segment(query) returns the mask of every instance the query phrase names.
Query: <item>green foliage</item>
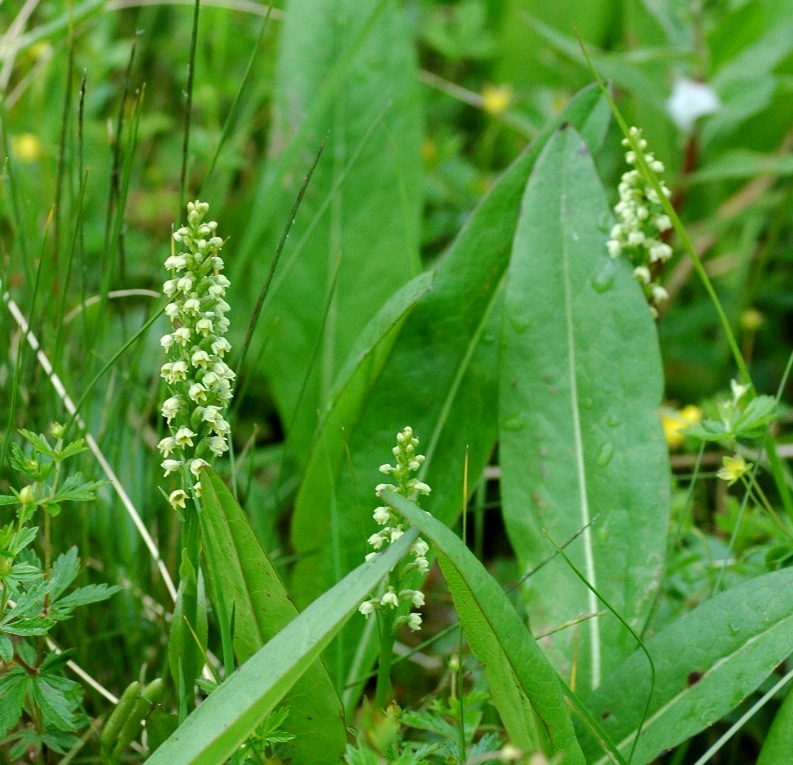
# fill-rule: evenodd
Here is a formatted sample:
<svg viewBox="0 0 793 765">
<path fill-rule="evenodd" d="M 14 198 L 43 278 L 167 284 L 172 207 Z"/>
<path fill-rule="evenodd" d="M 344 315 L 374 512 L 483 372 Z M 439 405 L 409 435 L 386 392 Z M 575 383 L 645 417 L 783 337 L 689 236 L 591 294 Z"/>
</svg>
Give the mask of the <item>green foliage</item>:
<svg viewBox="0 0 793 765">
<path fill-rule="evenodd" d="M 368 763 L 549 762 L 786 762 L 789 758 L 793 535 L 790 312 L 793 307 L 792 125 L 793 7 L 785 0 L 697 3 L 506 0 L 279 0 L 273 5 L 80 2 L 1 4 L 0 147 L 0 600 L 0 761 L 205 762 L 327 762 Z M 194 198 L 207 199 L 223 233 L 234 396 L 222 422 L 230 453 L 214 440 L 180 476 L 169 458 L 178 434 L 163 424 L 162 337 L 186 328 L 182 316 L 168 329 L 161 294 L 170 237 Z M 392 548 L 368 562 L 379 464 L 406 425 L 422 440 L 416 479 L 433 487 L 420 509 L 388 495 L 404 518 L 387 521 Z M 398 581 L 419 529 L 431 546 L 428 570 Z M 632 125 L 640 127 L 672 193 L 640 212 L 661 171 L 637 147 Z M 645 259 L 631 264 L 614 250 L 614 205 L 629 197 L 620 246 L 640 248 Z M 693 85 L 707 87 L 709 106 L 699 115 L 674 108 L 676 94 Z M 630 135 L 640 184 L 618 187 L 628 159 L 619 141 Z M 179 434 L 180 449 L 207 423 L 200 410 Z M 422 620 L 407 621 L 407 601 L 424 601 Z M 201 464 L 207 448 L 220 459 L 213 470 Z"/>
<path fill-rule="evenodd" d="M 82 687 L 62 674 L 68 655 L 46 645 L 44 639 L 57 623 L 71 618 L 75 609 L 105 600 L 122 588 L 103 584 L 92 584 L 71 588 L 81 571 L 77 548 L 73 547 L 52 561 L 49 540 L 50 518 L 59 515 L 61 502 L 90 502 L 101 482 L 84 481 L 80 475 L 62 476 L 62 463 L 85 449 L 82 439 L 63 445 L 63 427 L 55 423 L 51 428 L 57 442 L 52 446 L 45 436 L 21 429 L 20 433 L 33 447 L 33 455 L 27 455 L 16 443 L 10 459 L 22 479 L 30 482 L 20 490 L 3 497 L 3 504 L 17 503 L 17 521 L 0 529 L 0 636 L 0 743 L 10 745 L 9 756 L 15 760 L 31 752 L 40 753 L 45 747 L 64 754 L 78 739 L 74 734 L 88 721 L 81 709 Z M 45 532 L 43 564 L 30 549 L 40 529 L 28 525 L 39 507 L 43 511 Z"/>
</svg>

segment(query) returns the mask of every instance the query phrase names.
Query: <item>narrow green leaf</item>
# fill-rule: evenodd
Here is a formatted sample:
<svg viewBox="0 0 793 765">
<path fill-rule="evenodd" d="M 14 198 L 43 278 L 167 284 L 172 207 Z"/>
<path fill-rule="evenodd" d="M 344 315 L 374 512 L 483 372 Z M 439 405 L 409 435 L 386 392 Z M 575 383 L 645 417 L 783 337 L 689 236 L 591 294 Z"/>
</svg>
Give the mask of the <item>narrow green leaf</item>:
<svg viewBox="0 0 793 765">
<path fill-rule="evenodd" d="M 572 561 L 639 634 L 651 611 L 664 560 L 669 496 L 668 457 L 657 413 L 664 381 L 653 320 L 627 262 L 610 259 L 605 246 L 610 219 L 608 205 L 586 144 L 571 126 L 556 133 L 540 156 L 527 186 L 513 245 L 506 293 L 502 339 L 500 409 L 500 457 L 504 514 L 509 537 L 524 571 L 555 553 L 546 533 L 559 544 L 581 532 L 567 549 Z M 576 666 L 577 689 L 590 690 L 636 647 L 635 640 L 611 613 L 555 633 L 542 644 L 563 677 L 571 677 Z M 527 580 L 525 591 L 533 631 L 544 633 L 602 608 L 597 599 L 558 556 Z"/>
<path fill-rule="evenodd" d="M 433 486 L 433 496 L 426 501 L 437 517 L 448 521 L 458 513 L 465 452 L 469 445 L 469 479 L 472 486 L 489 458 L 497 435 L 499 294 L 526 180 L 552 129 L 547 129 L 502 177 L 472 215 L 445 258 L 436 270 L 431 291 L 422 297 L 407 318 L 378 379 L 369 386 L 363 405 L 349 411 L 335 411 L 328 427 L 317 437 L 293 515 L 292 542 L 301 559 L 295 571 L 292 589 L 299 603 L 307 603 L 351 569 L 366 554 L 366 539 L 375 529 L 371 516 L 375 504 L 374 487 L 381 479 L 376 468 L 388 458 L 395 434 L 409 423 L 421 440 L 420 451 L 427 456 L 421 475 Z M 361 624 L 352 623 L 326 659 L 338 688 L 367 674 L 377 650 L 370 637 L 363 641 Z M 567 120 L 581 128 L 594 147 L 600 142 L 608 121 L 608 109 L 592 87 L 575 98 L 554 124 Z"/>
<path fill-rule="evenodd" d="M 793 742 L 793 685 L 788 690 L 787 694 L 775 717 L 764 743 L 758 759 L 756 765 L 788 765 L 791 754 L 791 742 Z"/>
<path fill-rule="evenodd" d="M 206 700 L 148 760 L 148 765 L 216 765 L 230 756 L 249 734 L 281 700 L 298 679 L 314 664 L 333 637 L 366 597 L 404 556 L 419 533 L 410 530 L 376 558 L 364 563 L 315 601 L 274 637 Z"/>
<path fill-rule="evenodd" d="M 223 602 L 229 622 L 234 613 L 234 651 L 240 663 L 244 663 L 297 616 L 298 612 L 277 572 L 259 543 L 244 512 L 215 471 L 210 468 L 202 470 L 203 531 L 208 564 L 217 561 L 220 569 L 215 573 L 223 593 Z M 291 754 L 294 761 L 321 764 L 338 762 L 347 743 L 341 703 L 322 662 L 319 658 L 295 685 L 284 701 L 289 711 L 286 727 L 295 737 Z"/>
<path fill-rule="evenodd" d="M 710 599 L 663 630 L 646 644 L 656 664 L 656 682 L 649 713 L 632 762 L 637 765 L 650 762 L 660 753 L 684 741 L 721 718 L 737 706 L 764 681 L 779 663 L 789 656 L 793 638 L 793 569 L 785 569 L 757 577 Z M 630 748 L 650 687 L 645 654 L 637 652 L 620 665 L 585 702 L 623 754 Z M 580 737 L 588 763 L 605 765 L 609 760 L 586 733 Z"/>
<path fill-rule="evenodd" d="M 549 758 L 559 754 L 568 765 L 584 764 L 585 760 L 578 744 L 562 691 L 559 678 L 498 584 L 461 540 L 442 523 L 394 492 L 383 492 L 384 500 L 424 534 L 431 543 L 453 598 L 462 626 L 472 650 L 484 665 L 492 697 L 512 742 L 527 753 L 540 748 Z"/>
</svg>

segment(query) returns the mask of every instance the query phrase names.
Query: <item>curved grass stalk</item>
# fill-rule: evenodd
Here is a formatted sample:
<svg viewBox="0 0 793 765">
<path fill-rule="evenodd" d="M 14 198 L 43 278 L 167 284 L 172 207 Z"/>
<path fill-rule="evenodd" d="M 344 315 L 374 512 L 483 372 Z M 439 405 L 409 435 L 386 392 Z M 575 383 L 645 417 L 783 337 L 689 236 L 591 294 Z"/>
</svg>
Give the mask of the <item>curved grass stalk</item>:
<svg viewBox="0 0 793 765">
<path fill-rule="evenodd" d="M 757 712 L 775 695 L 789 682 L 793 679 L 793 669 L 783 677 L 733 724 L 693 765 L 706 765 L 706 763 L 711 762 L 713 757 L 726 743 L 731 737 L 743 727 L 753 715 Z"/>
<path fill-rule="evenodd" d="M 653 659 L 641 638 L 631 627 L 627 622 L 594 587 L 579 570 L 573 562 L 555 540 L 546 532 L 546 536 L 574 573 L 584 584 L 606 607 L 621 623 L 633 637 L 648 660 L 651 679 L 650 688 L 645 705 L 628 757 L 628 763 L 631 762 L 643 728 L 648 716 L 650 704 L 655 687 L 656 677 L 655 665 Z"/>
<path fill-rule="evenodd" d="M 92 435 L 87 430 L 86 424 L 78 413 L 78 407 L 74 403 L 41 347 L 22 312 L 6 291 L 1 297 L 22 333 L 35 353 L 39 363 L 72 419 L 84 433 L 86 442 L 122 503 L 129 516 L 156 564 L 171 598 L 176 601 L 176 589 L 161 557 L 158 549 L 127 493 Z"/>
</svg>

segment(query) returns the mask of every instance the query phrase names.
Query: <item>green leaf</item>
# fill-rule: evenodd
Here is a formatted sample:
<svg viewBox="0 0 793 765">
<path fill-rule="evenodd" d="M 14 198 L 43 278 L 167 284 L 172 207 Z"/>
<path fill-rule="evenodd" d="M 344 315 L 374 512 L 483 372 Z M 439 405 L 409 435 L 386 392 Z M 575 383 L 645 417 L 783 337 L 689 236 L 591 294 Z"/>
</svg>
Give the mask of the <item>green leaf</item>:
<svg viewBox="0 0 793 765">
<path fill-rule="evenodd" d="M 541 749 L 549 758 L 559 754 L 567 765 L 585 762 L 574 732 L 558 676 L 508 600 L 501 587 L 460 539 L 443 524 L 401 496 L 388 491 L 383 493 L 383 499 L 422 533 L 431 543 L 453 598 L 466 637 L 472 649 L 485 668 L 493 701 L 513 743 L 526 752 Z"/>
<path fill-rule="evenodd" d="M 75 608 L 93 603 L 100 602 L 107 599 L 123 588 L 118 585 L 109 586 L 103 583 L 102 584 L 90 585 L 80 588 L 59 599 L 53 605 L 56 612 L 56 618 L 62 619 L 70 615 Z M 65 612 L 62 617 L 61 612 Z"/>
<path fill-rule="evenodd" d="M 269 214 L 250 216 L 233 280 L 250 285 L 252 306 L 267 273 L 261 253 L 272 253 L 289 216 L 291 204 L 321 142 L 328 141 L 302 203 L 279 264 L 261 320 L 265 330 L 264 365 L 294 452 L 302 463 L 317 425 L 316 412 L 323 406 L 334 379 L 360 331 L 392 293 L 419 271 L 418 225 L 421 203 L 421 118 L 416 60 L 410 30 L 399 3 L 383 0 L 362 7 L 357 0 L 291 0 L 280 34 L 280 46 L 274 85 L 273 124 L 269 144 L 276 159 L 267 170 L 253 205 Z M 241 274 L 242 268 L 255 268 L 254 276 Z"/>
<path fill-rule="evenodd" d="M 75 714 L 78 707 L 78 698 L 77 693 L 79 686 L 74 682 L 58 676 L 40 674 L 34 677 L 29 681 L 31 694 L 35 702 L 41 711 L 48 724 L 62 731 L 74 731 L 78 726 L 78 721 Z"/>
<path fill-rule="evenodd" d="M 17 723 L 21 715 L 27 688 L 27 674 L 20 666 L 14 666 L 0 676 L 0 738 L 5 736 L 6 732 Z"/>
<path fill-rule="evenodd" d="M 778 711 L 767 735 L 758 759 L 756 765 L 786 765 L 790 762 L 791 746 L 793 739 L 793 685 L 788 691 L 784 701 Z"/>
<path fill-rule="evenodd" d="M 546 533 L 560 545 L 578 535 L 567 549 L 572 561 L 636 631 L 641 632 L 653 606 L 665 556 L 669 493 L 668 455 L 657 412 L 663 388 L 661 363 L 653 320 L 627 261 L 610 259 L 605 246 L 610 219 L 608 205 L 586 144 L 571 126 L 558 131 L 545 148 L 528 182 L 512 249 L 502 331 L 499 458 L 502 469 L 503 512 L 509 537 L 524 572 L 555 554 Z M 636 647 L 635 640 L 611 613 L 551 635 L 542 645 L 563 677 L 570 677 L 575 664 L 578 689 L 592 689 Z M 557 556 L 529 579 L 524 589 L 533 632 L 544 633 L 603 608 L 597 597 L 584 586 L 563 560 Z"/>
<path fill-rule="evenodd" d="M 49 595 L 53 600 L 57 600 L 60 596 L 72 583 L 79 572 L 79 560 L 76 546 L 74 546 L 66 552 L 58 556 L 52 566 L 49 579 L 46 585 Z"/>
<path fill-rule="evenodd" d="M 632 762 L 637 765 L 650 762 L 660 753 L 684 741 L 721 718 L 737 706 L 765 680 L 779 663 L 789 656 L 793 638 L 793 569 L 785 569 L 760 576 L 711 598 L 673 623 L 646 644 L 655 661 L 656 683 L 647 719 Z M 585 702 L 623 754 L 629 751 L 650 688 L 646 656 L 638 651 L 619 666 Z M 605 765 L 609 760 L 585 732 L 580 739 L 588 762 L 594 765 Z"/>
<path fill-rule="evenodd" d="M 53 459 L 57 458 L 57 453 L 51 446 L 46 438 L 43 434 L 37 434 L 31 431 L 24 429 L 19 429 L 19 433 L 31 444 L 38 453 L 48 456 Z"/>
<path fill-rule="evenodd" d="M 202 470 L 203 531 L 208 563 L 217 562 L 218 569 L 210 579 L 221 587 L 228 621 L 234 616 L 234 651 L 240 663 L 244 663 L 297 616 L 298 612 L 278 574 L 259 543 L 244 512 L 215 471 L 210 468 Z M 288 710 L 287 730 L 295 735 L 292 756 L 294 761 L 320 764 L 338 762 L 347 743 L 341 703 L 322 661 L 318 659 L 298 681 L 284 700 Z"/>
<path fill-rule="evenodd" d="M 552 131 L 549 127 L 509 169 L 475 211 L 435 273 L 432 290 L 422 297 L 405 321 L 379 377 L 369 387 L 362 407 L 336 412 L 316 440 L 293 515 L 292 542 L 300 558 L 294 574 L 292 590 L 299 604 L 309 602 L 358 563 L 366 553 L 366 539 L 376 529 L 371 516 L 376 501 L 373 488 L 381 480 L 376 467 L 388 460 L 395 434 L 408 423 L 421 440 L 420 450 L 427 458 L 421 473 L 433 487 L 433 496 L 426 502 L 438 518 L 450 521 L 458 512 L 466 446 L 470 446 L 469 459 L 470 486 L 474 485 L 491 453 L 497 434 L 499 291 L 516 225 L 523 187 L 541 149 Z M 362 626 L 354 622 L 346 629 L 326 659 L 338 688 L 366 675 L 377 651 L 372 632 L 362 641 Z M 582 128 L 594 146 L 602 139 L 609 113 L 597 90 L 591 88 L 577 96 L 558 118 L 557 126 L 565 119 Z M 319 546 L 328 542 L 331 554 L 320 554 Z"/>
<path fill-rule="evenodd" d="M 85 481 L 80 473 L 76 473 L 67 477 L 63 482 L 56 494 L 51 500 L 55 502 L 63 502 L 68 501 L 85 502 L 92 501 L 95 497 L 95 491 L 107 483 L 106 481 Z"/>
<path fill-rule="evenodd" d="M 275 707 L 295 683 L 316 661 L 343 624 L 355 613 L 357 618 L 363 619 L 356 611 L 357 607 L 404 556 L 417 537 L 417 532 L 410 530 L 377 557 L 361 565 L 314 602 L 276 635 L 210 696 L 148 760 L 148 765 L 216 765 L 232 754 L 248 735 Z"/>
</svg>

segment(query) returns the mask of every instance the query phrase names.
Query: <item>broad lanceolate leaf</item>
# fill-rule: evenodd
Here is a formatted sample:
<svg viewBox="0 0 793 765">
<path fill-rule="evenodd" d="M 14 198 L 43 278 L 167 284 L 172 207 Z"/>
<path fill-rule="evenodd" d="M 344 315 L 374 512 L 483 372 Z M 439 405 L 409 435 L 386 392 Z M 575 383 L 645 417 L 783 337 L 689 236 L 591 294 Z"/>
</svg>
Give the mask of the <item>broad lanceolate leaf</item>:
<svg viewBox="0 0 793 765">
<path fill-rule="evenodd" d="M 605 246 L 610 219 L 606 200 L 585 142 L 571 126 L 563 126 L 546 146 L 527 185 L 510 262 L 503 323 L 500 401 L 500 454 L 503 508 L 508 534 L 523 569 L 527 571 L 555 554 L 546 533 L 560 545 L 580 533 L 566 551 L 589 581 L 639 633 L 650 612 L 661 573 L 666 541 L 669 483 L 666 449 L 656 410 L 662 393 L 661 364 L 653 321 L 627 262 L 611 260 Z M 590 690 L 635 648 L 635 640 L 611 613 L 554 634 L 542 643 L 562 675 L 570 678 L 576 666 L 577 689 Z M 528 579 L 525 589 L 532 630 L 541 634 L 604 608 L 559 556 Z"/>
<path fill-rule="evenodd" d="M 549 758 L 561 753 L 561 761 L 568 765 L 585 762 L 574 732 L 558 676 L 508 600 L 502 589 L 460 539 L 443 524 L 394 492 L 385 492 L 384 499 L 430 541 L 450 590 L 464 631 L 471 648 L 484 665 L 492 697 L 512 742 L 524 751 L 542 750 Z"/>
<path fill-rule="evenodd" d="M 314 663 L 344 623 L 356 612 L 357 607 L 403 557 L 419 534 L 411 529 L 379 556 L 361 565 L 309 606 L 255 654 L 208 698 L 147 761 L 148 765 L 216 765 L 226 760 Z"/>
<path fill-rule="evenodd" d="M 632 762 L 637 765 L 650 762 L 661 752 L 678 744 L 715 722 L 737 706 L 764 681 L 777 665 L 790 655 L 793 644 L 793 569 L 785 569 L 760 576 L 713 597 L 669 626 L 646 644 L 656 666 L 656 682 L 649 713 Z M 618 667 L 585 702 L 623 753 L 629 752 L 650 689 L 649 672 L 646 656 L 638 650 Z M 610 761 L 586 734 L 582 734 L 582 744 L 589 764 L 604 765 Z"/>
<path fill-rule="evenodd" d="M 287 5 L 274 86 L 273 125 L 270 143 L 274 160 L 266 172 L 233 275 L 249 289 L 249 306 L 253 306 L 295 197 L 321 143 L 327 138 L 326 148 L 313 175 L 277 270 L 259 328 L 268 377 L 297 459 L 303 462 L 317 423 L 316 415 L 361 329 L 398 287 L 419 271 L 418 223 L 421 206 L 421 115 L 416 64 L 411 35 L 400 3 L 390 0 L 362 4 L 356 0 L 291 0 Z"/>
<path fill-rule="evenodd" d="M 208 565 L 218 567 L 209 580 L 220 585 L 228 622 L 233 619 L 234 651 L 240 663 L 244 663 L 299 614 L 278 574 L 260 545 L 243 511 L 218 475 L 209 467 L 202 472 L 203 529 Z M 284 702 L 290 712 L 284 728 L 296 736 L 291 744 L 293 761 L 311 763 L 338 763 L 346 745 L 346 738 L 341 703 L 321 659 L 317 659 L 289 693 Z"/>
<path fill-rule="evenodd" d="M 448 521 L 458 513 L 466 447 L 470 445 L 469 472 L 472 487 L 490 456 L 497 434 L 499 292 L 518 215 L 521 195 L 531 168 L 552 130 L 548 130 L 521 156 L 481 203 L 436 271 L 431 291 L 422 297 L 405 322 L 382 371 L 359 409 L 333 413 L 330 426 L 317 437 L 297 502 L 291 537 L 297 552 L 304 556 L 296 569 L 293 591 L 300 602 L 308 602 L 350 570 L 366 554 L 366 538 L 377 529 L 371 517 L 375 503 L 374 486 L 382 480 L 376 467 L 389 459 L 395 434 L 409 423 L 421 440 L 420 451 L 427 456 L 422 475 L 434 489 L 427 503 L 437 517 Z M 361 643 L 360 625 L 353 624 L 342 633 L 340 650 L 328 662 L 332 677 L 339 687 L 367 673 L 375 654 L 373 642 Z M 579 126 L 594 146 L 600 141 L 608 120 L 608 112 L 597 91 L 590 89 L 578 96 L 558 118 Z M 362 645 L 355 666 L 350 667 L 350 656 Z"/>
</svg>

